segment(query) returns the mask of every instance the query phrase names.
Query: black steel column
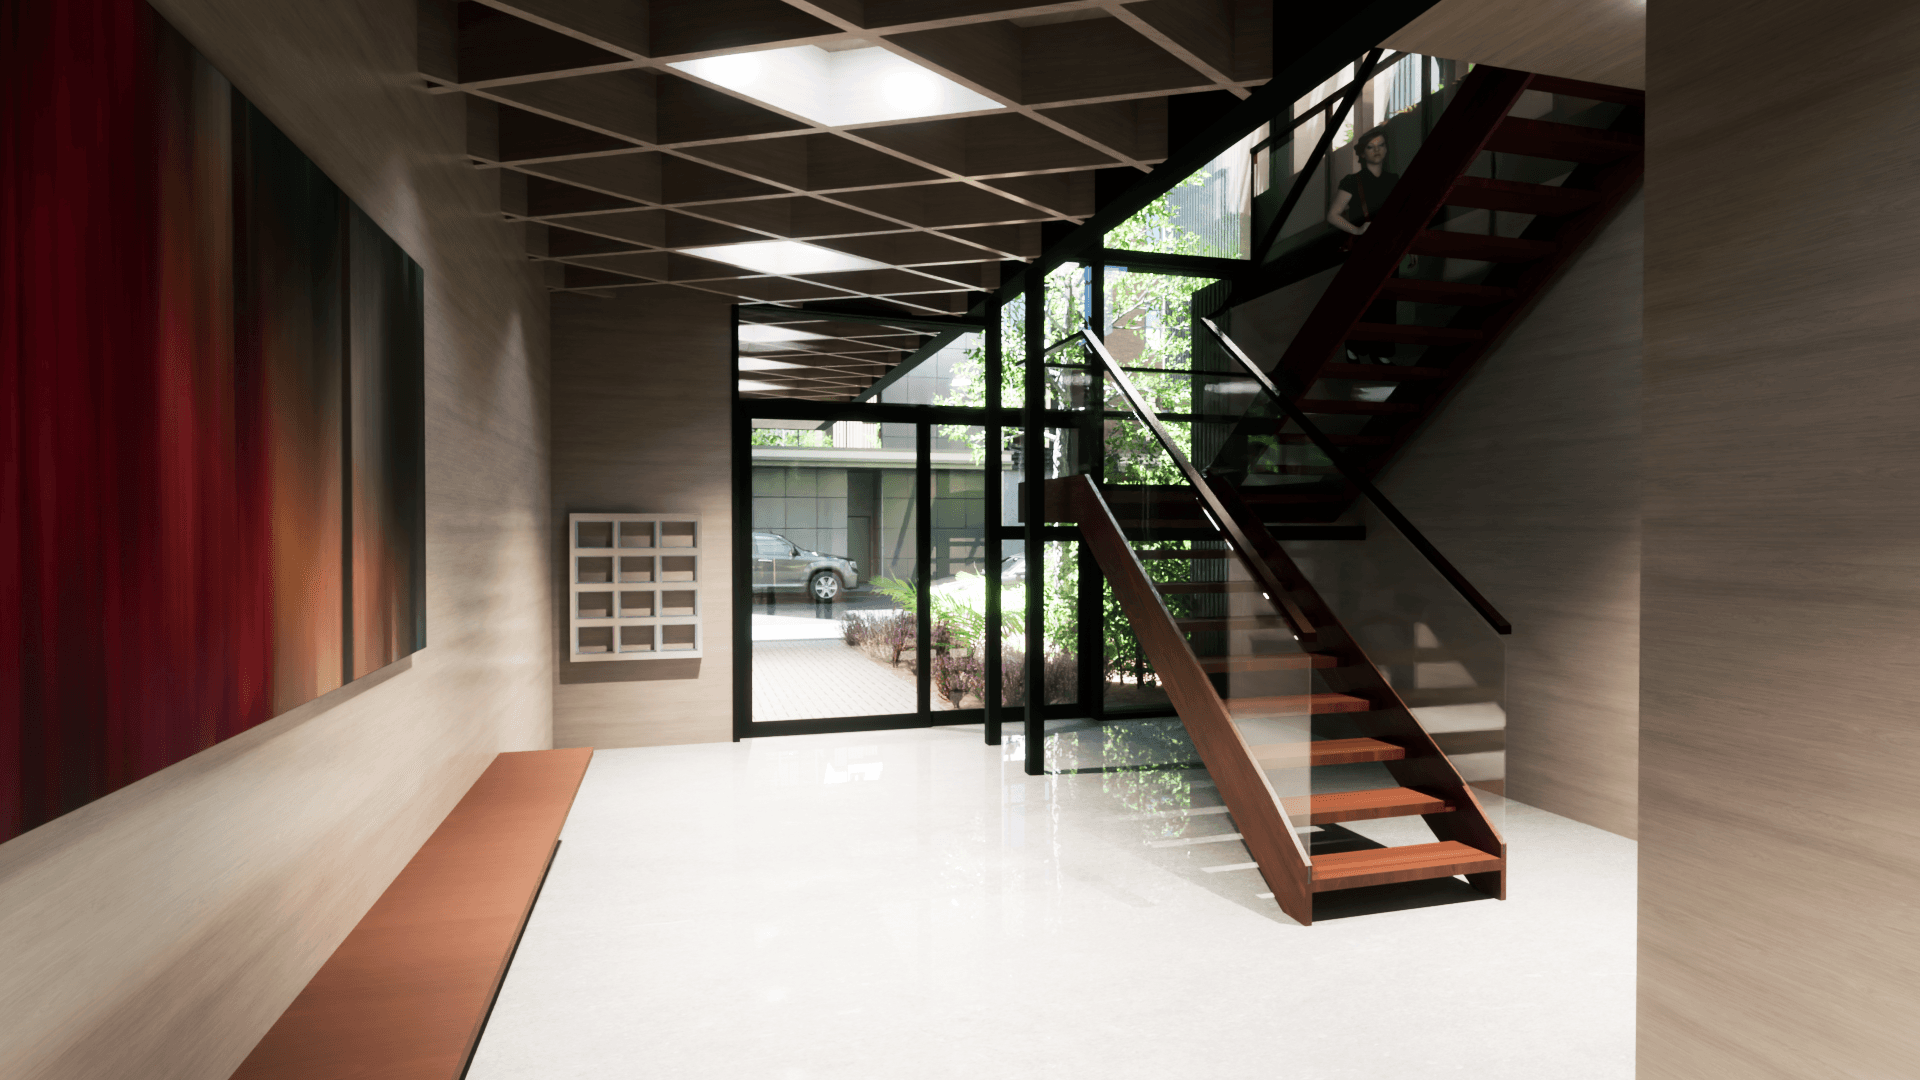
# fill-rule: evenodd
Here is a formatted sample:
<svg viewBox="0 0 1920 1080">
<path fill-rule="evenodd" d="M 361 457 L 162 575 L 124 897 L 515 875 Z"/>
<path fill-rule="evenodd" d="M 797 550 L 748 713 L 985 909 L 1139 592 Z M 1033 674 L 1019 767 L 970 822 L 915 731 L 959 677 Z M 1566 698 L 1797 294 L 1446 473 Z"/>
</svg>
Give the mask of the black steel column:
<svg viewBox="0 0 1920 1080">
<path fill-rule="evenodd" d="M 932 669 L 930 580 L 932 573 L 932 504 L 931 451 L 932 423 L 920 420 L 916 425 L 915 541 L 918 566 L 915 582 L 917 616 L 916 623 L 916 676 L 917 712 L 922 721 L 931 724 L 931 699 Z"/>
<path fill-rule="evenodd" d="M 985 402 L 987 413 L 984 448 L 986 545 L 986 605 L 982 652 L 984 659 L 983 701 L 985 712 L 985 743 L 992 746 L 1002 743 L 1003 709 L 1002 640 L 1003 625 L 1001 580 L 1004 557 L 1000 532 L 1004 515 L 1002 461 L 1002 402 L 1003 368 L 1000 304 L 990 300 L 987 306 L 988 325 L 985 334 Z"/>
<path fill-rule="evenodd" d="M 739 305 L 730 307 L 730 397 L 732 404 L 731 468 L 733 495 L 733 519 L 731 532 L 733 601 L 733 737 L 736 741 L 750 734 L 752 722 L 752 577 L 751 416 L 745 411 L 749 406 L 739 398 Z"/>
<path fill-rule="evenodd" d="M 1085 715 L 1096 720 L 1104 717 L 1105 646 L 1103 611 L 1103 579 L 1097 563 L 1083 541 L 1074 547 L 1077 564 L 1076 627 L 1078 701 Z M 1104 449 L 1105 405 L 1104 372 L 1094 356 L 1085 355 L 1086 392 L 1085 408 L 1078 431 L 1080 470 L 1093 477 L 1095 484 L 1104 483 Z M 1086 317 L 1098 335 L 1104 337 L 1104 256 L 1096 254 L 1083 271 L 1086 277 Z"/>
<path fill-rule="evenodd" d="M 1043 623 L 1046 552 L 1040 534 L 1045 524 L 1044 485 L 1047 452 L 1041 418 L 1047 401 L 1044 364 L 1045 298 L 1044 274 L 1028 273 L 1024 318 L 1023 522 L 1025 526 L 1026 567 L 1025 660 L 1026 675 L 1025 770 L 1030 776 L 1044 773 L 1045 648 Z"/>
</svg>

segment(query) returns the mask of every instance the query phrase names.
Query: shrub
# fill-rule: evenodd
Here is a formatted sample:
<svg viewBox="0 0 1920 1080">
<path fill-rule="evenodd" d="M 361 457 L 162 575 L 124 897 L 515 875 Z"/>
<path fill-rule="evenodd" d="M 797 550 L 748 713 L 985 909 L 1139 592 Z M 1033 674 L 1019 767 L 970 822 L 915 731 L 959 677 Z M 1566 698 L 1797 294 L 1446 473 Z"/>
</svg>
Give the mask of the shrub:
<svg viewBox="0 0 1920 1080">
<path fill-rule="evenodd" d="M 1044 693 L 1046 703 L 1063 703 L 1073 700 L 1077 691 L 1077 659 L 1073 654 L 1055 653 L 1046 656 L 1044 664 Z M 1026 703 L 1026 673 L 1025 654 L 1008 650 L 1003 653 L 1002 697 L 1004 706 L 1023 707 Z"/>
<path fill-rule="evenodd" d="M 936 655 L 932 663 L 932 683 L 943 699 L 958 708 L 966 696 L 980 692 L 984 686 L 985 667 L 982 660 L 969 654 L 946 653 Z"/>
</svg>

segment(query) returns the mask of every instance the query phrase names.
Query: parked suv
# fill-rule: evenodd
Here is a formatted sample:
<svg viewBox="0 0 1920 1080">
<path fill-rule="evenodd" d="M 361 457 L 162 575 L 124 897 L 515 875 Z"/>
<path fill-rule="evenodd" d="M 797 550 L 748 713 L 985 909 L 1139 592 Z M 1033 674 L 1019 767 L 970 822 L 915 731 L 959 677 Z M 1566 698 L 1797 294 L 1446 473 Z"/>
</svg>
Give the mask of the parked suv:
<svg viewBox="0 0 1920 1080">
<path fill-rule="evenodd" d="M 815 599 L 823 602 L 835 600 L 843 591 L 857 587 L 859 583 L 857 564 L 850 559 L 799 548 L 781 534 L 755 531 L 752 535 L 754 550 L 754 586 L 756 590 L 803 588 Z"/>
</svg>

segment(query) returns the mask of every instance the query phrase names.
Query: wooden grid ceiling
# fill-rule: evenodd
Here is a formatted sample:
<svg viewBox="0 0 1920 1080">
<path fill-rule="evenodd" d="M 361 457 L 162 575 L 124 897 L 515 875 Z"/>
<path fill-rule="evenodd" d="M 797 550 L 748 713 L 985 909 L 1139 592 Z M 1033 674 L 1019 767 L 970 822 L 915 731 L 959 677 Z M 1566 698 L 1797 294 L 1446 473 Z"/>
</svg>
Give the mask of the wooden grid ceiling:
<svg viewBox="0 0 1920 1080">
<path fill-rule="evenodd" d="M 1001 262 L 1037 257 L 1046 223 L 1079 223 L 1093 212 L 1096 169 L 1148 169 L 1167 155 L 1169 97 L 1222 90 L 1243 98 L 1271 75 L 1271 0 L 1071 0 L 1051 3 L 963 0 L 420 0 L 420 69 L 432 92 L 467 95 L 467 152 L 476 166 L 500 171 L 503 212 L 528 224 L 529 255 L 545 264 L 551 289 L 606 295 L 654 292 L 668 302 L 680 288 L 784 306 L 818 302 L 904 316 L 957 315 L 1000 282 Z M 670 68 L 674 62 L 799 45 L 884 48 L 997 103 L 992 109 L 938 118 L 829 126 Z M 760 348 L 752 355 L 792 365 L 750 374 L 764 396 L 846 401 L 927 340 L 928 333 L 843 322 L 800 327 L 827 336 Z M 882 263 L 883 268 L 789 275 L 764 274 L 686 253 L 689 247 L 791 239 Z"/>
</svg>

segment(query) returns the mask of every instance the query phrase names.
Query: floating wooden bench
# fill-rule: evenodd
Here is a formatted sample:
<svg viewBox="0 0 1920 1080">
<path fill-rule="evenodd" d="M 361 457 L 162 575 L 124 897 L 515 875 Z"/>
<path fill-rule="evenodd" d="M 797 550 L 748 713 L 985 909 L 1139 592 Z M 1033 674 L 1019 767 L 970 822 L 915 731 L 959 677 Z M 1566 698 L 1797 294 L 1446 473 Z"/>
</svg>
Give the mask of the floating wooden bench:
<svg viewBox="0 0 1920 1080">
<path fill-rule="evenodd" d="M 556 848 L 557 840 L 592 753 L 589 748 L 499 754 L 232 1076 L 237 1080 L 457 1080 L 465 1070 Z"/>
</svg>

